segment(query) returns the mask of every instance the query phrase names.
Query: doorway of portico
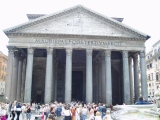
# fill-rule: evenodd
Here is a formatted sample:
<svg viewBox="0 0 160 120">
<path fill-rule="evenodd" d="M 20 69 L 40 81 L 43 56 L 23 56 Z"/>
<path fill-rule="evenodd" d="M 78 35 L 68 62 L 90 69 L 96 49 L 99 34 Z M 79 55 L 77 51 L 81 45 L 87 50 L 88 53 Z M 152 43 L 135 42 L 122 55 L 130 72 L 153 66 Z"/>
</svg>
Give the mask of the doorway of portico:
<svg viewBox="0 0 160 120">
<path fill-rule="evenodd" d="M 72 71 L 72 100 L 75 99 L 73 100 L 78 100 L 83 101 L 83 88 L 84 90 L 83 85 L 83 71 Z"/>
</svg>

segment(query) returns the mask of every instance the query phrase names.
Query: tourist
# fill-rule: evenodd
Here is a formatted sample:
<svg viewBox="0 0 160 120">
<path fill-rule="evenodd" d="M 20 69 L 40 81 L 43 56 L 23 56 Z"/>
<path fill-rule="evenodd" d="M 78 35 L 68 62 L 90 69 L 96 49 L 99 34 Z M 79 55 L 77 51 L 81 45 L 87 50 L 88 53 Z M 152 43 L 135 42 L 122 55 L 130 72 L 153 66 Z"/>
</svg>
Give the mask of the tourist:
<svg viewBox="0 0 160 120">
<path fill-rule="evenodd" d="M 110 112 L 111 111 L 107 110 L 106 114 L 103 119 L 104 120 L 112 120 L 110 113 Z"/>
<path fill-rule="evenodd" d="M 82 120 L 86 120 L 86 119 L 88 112 L 87 106 L 84 104 L 84 107 L 82 109 Z"/>
<path fill-rule="evenodd" d="M 94 110 L 94 116 L 96 116 L 96 112 L 98 111 L 98 108 L 96 104 L 93 106 Z"/>
<path fill-rule="evenodd" d="M 57 104 L 57 107 L 55 111 L 54 111 L 56 114 L 57 120 L 62 120 L 62 114 L 61 116 L 62 108 L 62 104 L 60 103 L 61 104 Z M 53 108 L 55 108 L 54 106 Z"/>
<path fill-rule="evenodd" d="M 147 101 L 145 101 L 143 97 L 138 98 L 140 99 L 134 104 L 139 105 L 148 104 L 152 104 L 150 103 Z"/>
<path fill-rule="evenodd" d="M 44 108 L 45 108 L 44 116 L 45 114 L 45 120 L 47 120 L 50 109 L 49 105 L 47 104 L 46 103 Z"/>
<path fill-rule="evenodd" d="M 80 120 L 81 114 L 80 107 L 77 103 L 76 108 L 76 113 L 75 111 L 76 120 Z"/>
<path fill-rule="evenodd" d="M 26 114 L 27 120 L 31 120 L 31 106 L 29 105 L 27 105 Z"/>
<path fill-rule="evenodd" d="M 71 112 L 68 106 L 64 106 L 64 111 L 63 109 L 62 115 L 64 116 L 64 120 L 71 120 L 72 113 Z"/>
<path fill-rule="evenodd" d="M 50 112 L 48 116 L 48 119 L 51 120 L 55 120 L 56 116 L 55 109 L 55 107 L 50 107 Z M 58 120 L 60 120 L 59 117 Z M 56 120 L 57 120 L 57 119 L 56 118 Z"/>
<path fill-rule="evenodd" d="M 103 118 L 106 114 L 107 109 L 104 103 L 103 106 L 101 110 L 102 111 L 101 118 L 102 116 L 102 120 Z"/>
<path fill-rule="evenodd" d="M 96 112 L 95 120 L 102 120 L 100 112 Z"/>
<path fill-rule="evenodd" d="M 90 105 L 89 118 L 90 120 L 93 119 L 94 119 L 94 109 L 92 104 L 90 104 Z"/>
<path fill-rule="evenodd" d="M 2 105 L 1 109 L 2 107 L 1 114 L 1 120 L 6 120 L 6 112 L 7 114 L 5 107 L 5 105 Z"/>
<path fill-rule="evenodd" d="M 19 102 L 16 107 L 17 119 L 18 120 L 19 120 L 19 117 L 22 110 L 21 109 L 21 104 Z"/>
<path fill-rule="evenodd" d="M 72 119 L 73 120 L 77 119 L 75 117 L 75 115 L 76 109 L 74 105 L 71 107 Z"/>
<path fill-rule="evenodd" d="M 99 111 L 102 117 L 102 107 L 103 107 L 100 102 L 98 105 L 98 113 Z"/>
<path fill-rule="evenodd" d="M 25 116 L 26 108 L 26 104 L 23 104 L 21 108 L 22 112 L 22 119 L 25 120 Z"/>
<path fill-rule="evenodd" d="M 43 104 L 40 110 L 40 114 L 42 115 L 41 119 L 42 117 L 42 120 L 44 120 L 44 115 L 45 109 Z"/>
<path fill-rule="evenodd" d="M 10 107 L 9 103 L 7 103 L 5 104 L 6 112 L 6 120 L 8 117 L 10 111 L 9 108 L 9 105 Z"/>
<path fill-rule="evenodd" d="M 12 117 L 11 120 L 14 120 L 15 116 L 16 104 L 14 103 L 12 103 L 11 108 L 11 113 Z"/>
<path fill-rule="evenodd" d="M 38 103 L 37 108 L 37 113 L 39 116 L 40 112 L 40 107 L 41 109 L 40 103 Z"/>
</svg>

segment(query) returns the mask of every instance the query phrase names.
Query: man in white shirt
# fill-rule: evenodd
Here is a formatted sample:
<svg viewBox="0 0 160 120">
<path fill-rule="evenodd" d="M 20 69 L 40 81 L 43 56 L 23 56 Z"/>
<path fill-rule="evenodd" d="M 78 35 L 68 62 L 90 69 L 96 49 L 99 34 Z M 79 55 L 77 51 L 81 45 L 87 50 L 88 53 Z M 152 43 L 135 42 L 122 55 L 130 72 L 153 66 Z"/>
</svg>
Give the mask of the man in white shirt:
<svg viewBox="0 0 160 120">
<path fill-rule="evenodd" d="M 26 104 L 23 104 L 21 108 L 22 110 L 22 119 L 25 120 L 25 114 L 26 108 Z"/>
</svg>

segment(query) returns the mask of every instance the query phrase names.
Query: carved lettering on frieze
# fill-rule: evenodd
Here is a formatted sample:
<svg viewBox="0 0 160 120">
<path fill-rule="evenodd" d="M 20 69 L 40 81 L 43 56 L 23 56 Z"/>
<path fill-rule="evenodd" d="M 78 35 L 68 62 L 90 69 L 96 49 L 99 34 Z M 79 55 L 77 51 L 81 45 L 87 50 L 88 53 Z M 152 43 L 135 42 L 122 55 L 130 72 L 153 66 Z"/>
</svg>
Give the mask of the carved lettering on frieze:
<svg viewBox="0 0 160 120">
<path fill-rule="evenodd" d="M 72 54 L 72 49 L 66 49 L 66 54 L 67 56 L 71 56 Z"/>
<path fill-rule="evenodd" d="M 35 39 L 35 43 L 42 44 L 58 45 L 65 45 L 80 46 L 98 46 L 102 47 L 102 46 L 106 47 L 111 46 L 115 46 L 119 47 L 122 46 L 122 42 L 112 41 L 105 41 L 91 40 L 72 40 L 66 39 L 68 40 L 64 39 Z"/>
<path fill-rule="evenodd" d="M 123 58 L 127 58 L 128 56 L 128 51 L 124 51 L 122 52 Z"/>
<path fill-rule="evenodd" d="M 87 49 L 86 52 L 87 56 L 92 56 L 92 49 Z"/>
</svg>

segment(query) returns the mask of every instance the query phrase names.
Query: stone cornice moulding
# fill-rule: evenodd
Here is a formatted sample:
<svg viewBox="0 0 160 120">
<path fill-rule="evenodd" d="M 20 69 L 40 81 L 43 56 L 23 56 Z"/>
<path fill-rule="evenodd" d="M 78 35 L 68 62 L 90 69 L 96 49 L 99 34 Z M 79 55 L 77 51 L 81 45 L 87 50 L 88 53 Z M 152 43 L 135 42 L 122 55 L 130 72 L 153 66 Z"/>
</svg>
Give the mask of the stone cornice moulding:
<svg viewBox="0 0 160 120">
<path fill-rule="evenodd" d="M 140 38 L 125 37 L 117 36 L 109 36 L 93 35 L 86 35 L 70 34 L 58 34 L 42 33 L 17 33 L 12 32 L 5 34 L 10 37 L 18 36 L 31 37 L 53 37 L 68 38 L 76 38 L 91 39 L 101 39 L 116 40 L 128 40 L 141 41 L 141 40 L 145 42 L 147 40 L 143 38 L 144 39 Z"/>
<path fill-rule="evenodd" d="M 86 8 L 80 5 L 73 7 L 65 10 L 63 11 L 48 15 L 44 16 L 41 17 L 36 19 L 14 27 L 7 29 L 4 30 L 4 32 L 7 36 L 8 34 L 6 33 L 16 32 L 22 29 L 38 24 L 43 22 L 46 21 L 62 16 L 66 14 L 67 14 L 74 12 L 78 12 L 76 11 L 80 12 L 82 11 L 98 18 L 99 19 L 100 19 L 115 26 L 128 32 L 134 34 L 140 38 L 144 39 L 146 40 L 150 38 L 151 37 L 147 35 L 128 26 L 111 18 L 107 17 L 96 12 L 92 10 Z"/>
</svg>

